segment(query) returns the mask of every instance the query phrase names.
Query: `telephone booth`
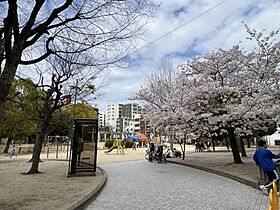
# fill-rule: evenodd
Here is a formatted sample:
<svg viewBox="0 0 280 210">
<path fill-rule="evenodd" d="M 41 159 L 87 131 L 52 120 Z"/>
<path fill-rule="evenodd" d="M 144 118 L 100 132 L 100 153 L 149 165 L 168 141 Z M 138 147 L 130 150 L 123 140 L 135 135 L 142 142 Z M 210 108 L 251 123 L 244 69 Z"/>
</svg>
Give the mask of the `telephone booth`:
<svg viewBox="0 0 280 210">
<path fill-rule="evenodd" d="M 98 119 L 75 119 L 74 124 L 74 138 L 72 139 L 71 150 L 71 156 L 69 160 L 69 166 L 68 173 L 71 177 L 71 175 L 95 175 L 96 171 L 97 150 L 98 130 Z"/>
</svg>

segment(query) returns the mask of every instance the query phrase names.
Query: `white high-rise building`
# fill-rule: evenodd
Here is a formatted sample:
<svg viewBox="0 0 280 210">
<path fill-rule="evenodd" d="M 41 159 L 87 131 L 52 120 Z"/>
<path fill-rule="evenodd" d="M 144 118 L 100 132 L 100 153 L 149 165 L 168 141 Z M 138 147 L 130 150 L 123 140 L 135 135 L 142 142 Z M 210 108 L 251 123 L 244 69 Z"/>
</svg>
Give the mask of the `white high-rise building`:
<svg viewBox="0 0 280 210">
<path fill-rule="evenodd" d="M 98 119 L 98 124 L 99 128 L 102 127 L 106 126 L 105 125 L 106 120 L 105 117 L 106 117 L 105 113 L 101 112 L 99 112 Z"/>
<path fill-rule="evenodd" d="M 141 132 L 146 133 L 147 131 L 147 127 L 146 123 L 144 124 L 141 116 L 142 112 L 143 111 L 141 106 L 135 103 L 131 103 L 129 104 L 108 104 L 106 108 L 106 124 L 104 125 L 110 126 L 112 130 L 111 131 L 119 133 L 119 134 L 130 135 L 136 132 Z"/>
<path fill-rule="evenodd" d="M 106 125 L 112 127 L 113 129 L 113 131 L 118 132 L 118 119 L 121 117 L 122 107 L 124 105 L 120 104 L 108 104 L 106 110 Z"/>
</svg>

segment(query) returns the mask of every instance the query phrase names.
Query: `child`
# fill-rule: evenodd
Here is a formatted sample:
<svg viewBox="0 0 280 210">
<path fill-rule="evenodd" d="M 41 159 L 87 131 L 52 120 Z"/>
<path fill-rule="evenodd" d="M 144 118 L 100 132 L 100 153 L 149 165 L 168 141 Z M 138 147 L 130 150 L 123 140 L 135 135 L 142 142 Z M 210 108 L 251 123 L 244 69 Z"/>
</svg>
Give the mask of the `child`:
<svg viewBox="0 0 280 210">
<path fill-rule="evenodd" d="M 11 154 L 10 153 L 10 158 L 13 156 L 17 156 L 16 153 L 16 149 L 15 145 L 12 145 Z"/>
<path fill-rule="evenodd" d="M 132 145 L 132 150 L 136 150 L 136 143 L 134 141 Z"/>
<path fill-rule="evenodd" d="M 266 184 L 258 186 L 260 187 L 260 188 L 264 193 L 268 195 L 269 189 L 271 189 L 273 185 L 273 180 L 275 179 L 278 185 L 279 178 L 279 174 L 278 174 L 274 163 L 272 159 L 275 159 L 280 158 L 280 154 L 277 155 L 272 153 L 271 151 L 267 149 L 267 145 L 265 141 L 264 140 L 260 140 L 258 143 L 259 148 L 255 153 L 253 157 L 253 158 L 257 165 L 258 164 L 267 176 L 269 180 Z"/>
</svg>

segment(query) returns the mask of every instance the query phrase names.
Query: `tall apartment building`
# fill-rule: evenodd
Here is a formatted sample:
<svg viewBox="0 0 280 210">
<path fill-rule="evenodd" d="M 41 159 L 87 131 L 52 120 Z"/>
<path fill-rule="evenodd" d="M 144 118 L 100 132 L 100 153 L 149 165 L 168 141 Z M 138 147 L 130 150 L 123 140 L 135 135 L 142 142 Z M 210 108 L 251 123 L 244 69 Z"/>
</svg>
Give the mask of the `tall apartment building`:
<svg viewBox="0 0 280 210">
<path fill-rule="evenodd" d="M 127 104 L 123 105 L 120 119 L 119 120 L 119 129 L 121 133 L 124 133 L 131 134 L 135 132 L 135 118 L 139 116 L 141 114 L 142 110 L 141 106 L 135 103 L 130 103 L 132 104 Z"/>
<path fill-rule="evenodd" d="M 151 128 L 148 123 L 150 123 L 144 119 L 142 114 L 138 116 L 135 119 L 135 132 L 143 133 L 146 134 L 150 134 L 152 132 Z"/>
<path fill-rule="evenodd" d="M 102 112 L 99 112 L 98 119 L 98 124 L 99 128 L 104 127 L 105 126 L 106 118 L 106 114 Z"/>
<path fill-rule="evenodd" d="M 123 104 L 108 104 L 106 108 L 106 125 L 112 127 L 113 131 L 115 132 L 119 132 L 119 119 L 121 116 Z"/>
<path fill-rule="evenodd" d="M 142 107 L 135 103 L 130 103 L 132 104 L 127 104 L 123 105 L 122 110 L 121 116 L 125 118 L 128 118 L 133 119 L 138 115 L 142 113 Z"/>
<path fill-rule="evenodd" d="M 127 135 L 130 135 L 137 132 L 149 134 L 151 132 L 149 127 L 147 121 L 144 120 L 142 114 L 143 111 L 141 106 L 135 103 L 131 103 L 129 104 L 109 104 L 107 105 L 106 124 L 112 128 L 113 128 L 113 132 L 120 134 L 124 137 Z"/>
</svg>

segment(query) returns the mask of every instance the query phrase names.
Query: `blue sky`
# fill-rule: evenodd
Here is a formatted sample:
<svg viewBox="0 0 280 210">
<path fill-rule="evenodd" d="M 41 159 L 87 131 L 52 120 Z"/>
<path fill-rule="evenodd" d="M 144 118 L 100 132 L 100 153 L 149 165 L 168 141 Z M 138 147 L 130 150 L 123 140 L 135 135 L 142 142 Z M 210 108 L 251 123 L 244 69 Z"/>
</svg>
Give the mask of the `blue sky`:
<svg viewBox="0 0 280 210">
<path fill-rule="evenodd" d="M 102 97 L 94 102 L 98 106 L 100 110 L 104 111 L 107 103 L 128 103 L 127 98 L 133 96 L 139 89 L 147 77 L 153 72 L 158 71 L 158 66 L 162 59 L 169 58 L 174 65 L 182 64 L 195 55 L 202 55 L 219 48 L 227 49 L 240 41 L 242 47 L 246 50 L 250 50 L 254 47 L 252 42 L 246 39 L 248 35 L 242 21 L 251 27 L 261 31 L 265 29 L 267 33 L 280 27 L 279 21 L 280 17 L 280 0 L 229 0 L 220 1 L 208 0 L 179 0 L 155 1 L 160 5 L 155 12 L 155 16 L 149 25 L 149 28 L 143 37 L 143 41 L 139 41 L 138 48 L 143 48 L 131 56 L 132 67 L 125 69 L 120 69 L 116 68 L 112 69 L 110 74 L 105 75 L 107 86 L 101 89 Z M 152 44 L 149 44 L 145 41 L 152 42 L 158 40 Z"/>
</svg>

